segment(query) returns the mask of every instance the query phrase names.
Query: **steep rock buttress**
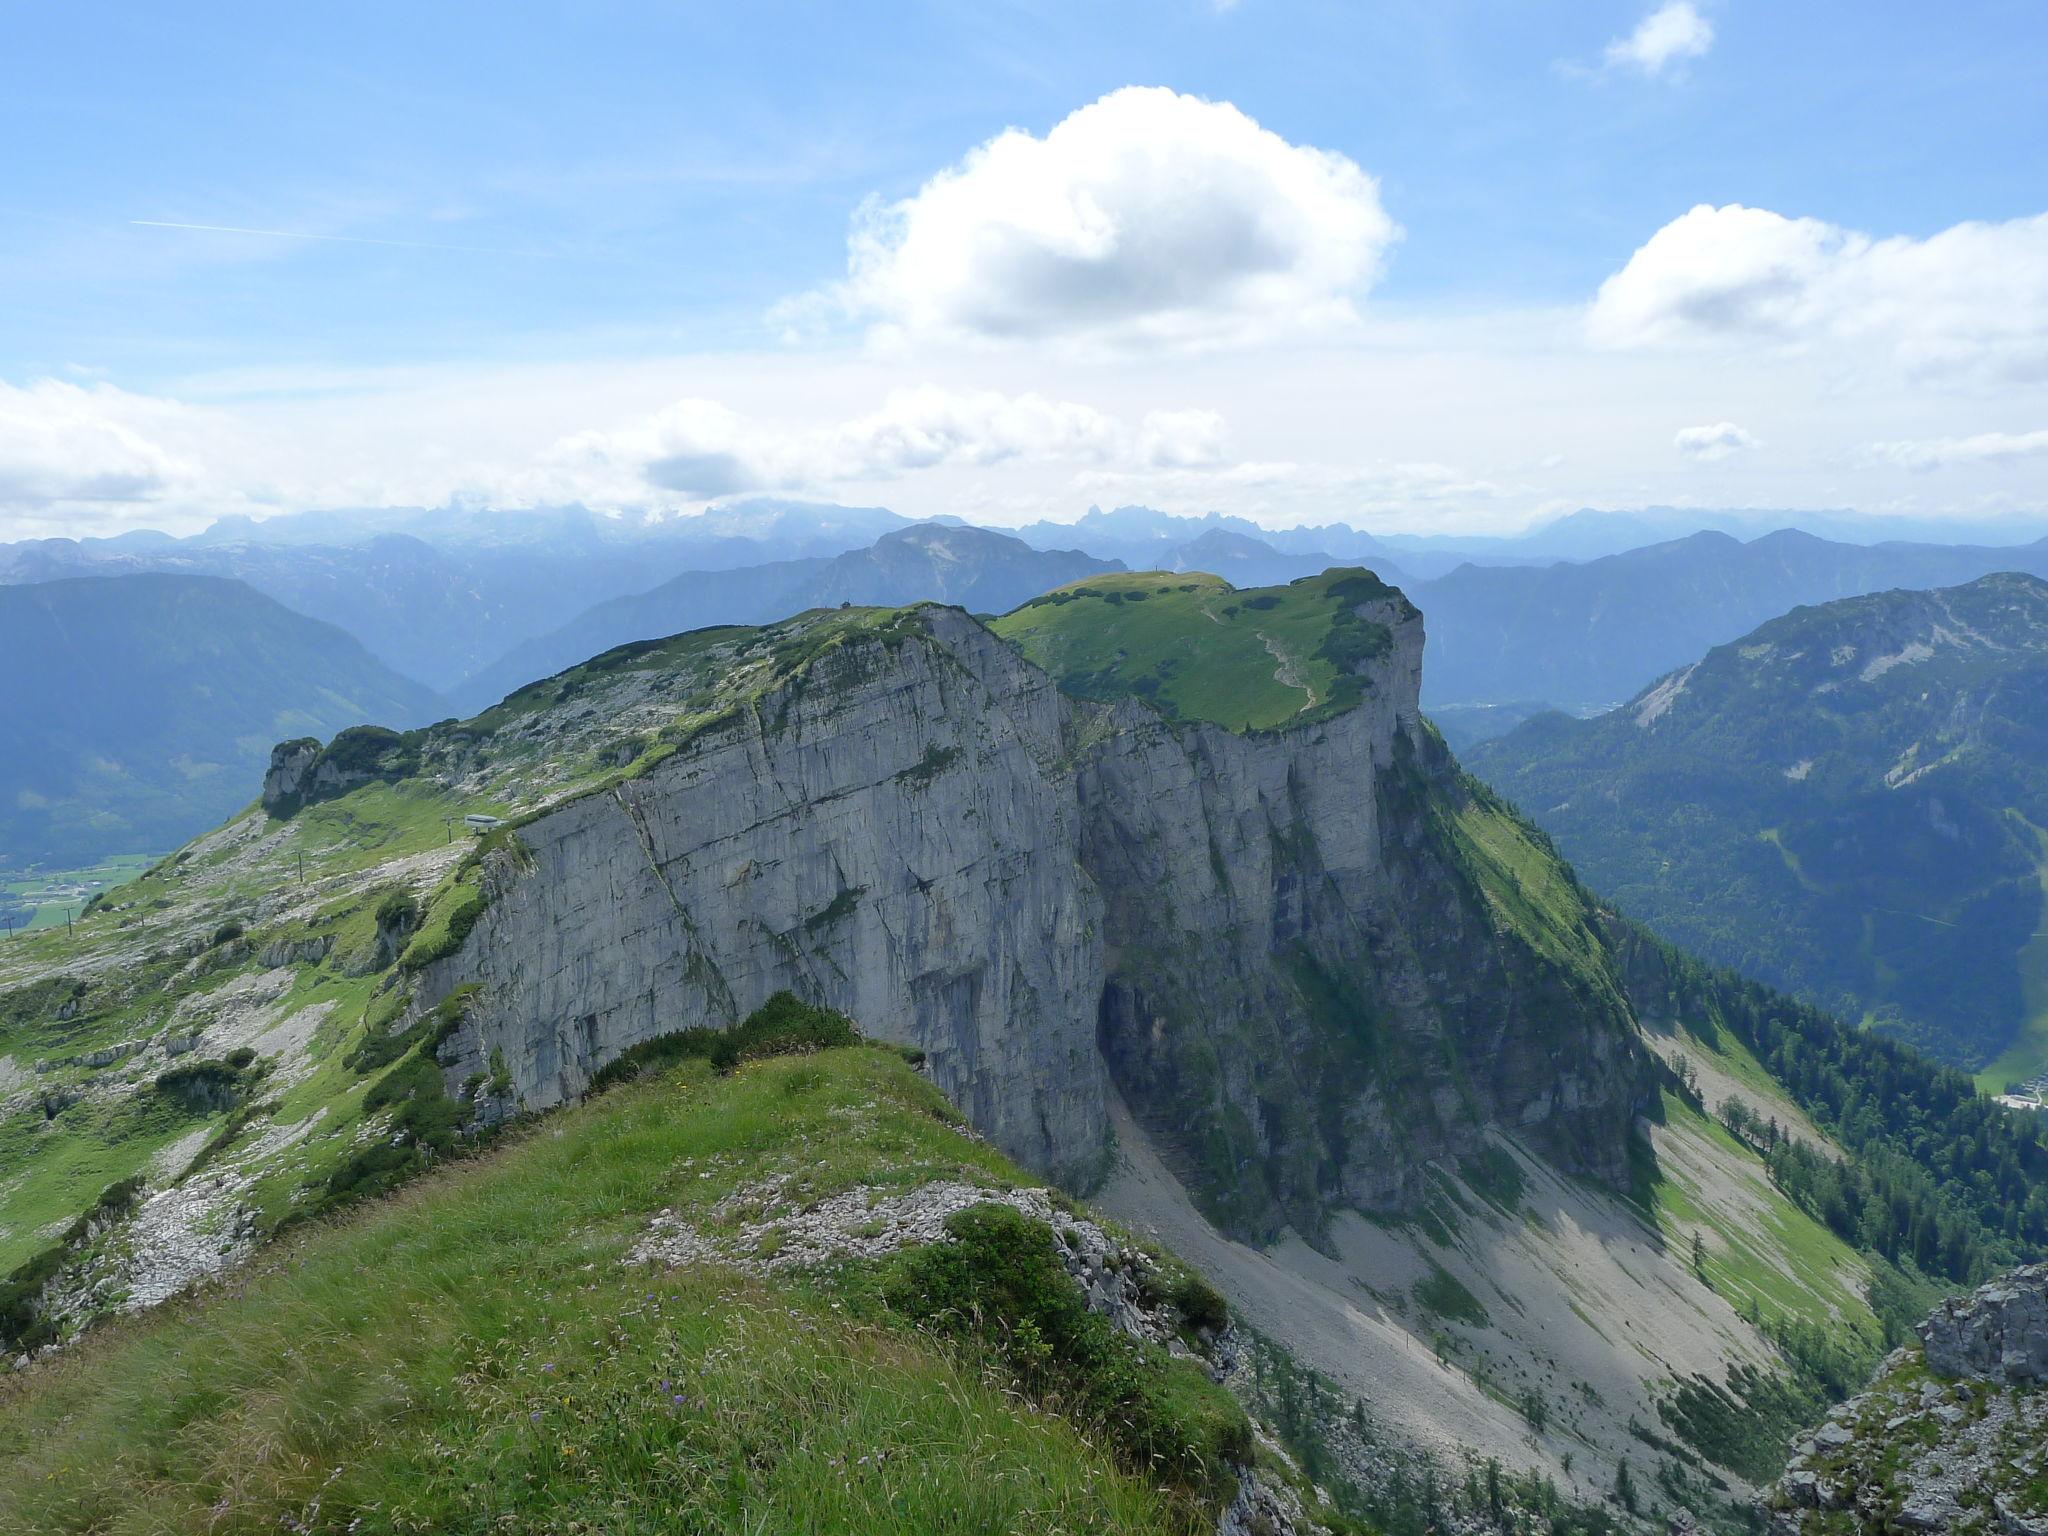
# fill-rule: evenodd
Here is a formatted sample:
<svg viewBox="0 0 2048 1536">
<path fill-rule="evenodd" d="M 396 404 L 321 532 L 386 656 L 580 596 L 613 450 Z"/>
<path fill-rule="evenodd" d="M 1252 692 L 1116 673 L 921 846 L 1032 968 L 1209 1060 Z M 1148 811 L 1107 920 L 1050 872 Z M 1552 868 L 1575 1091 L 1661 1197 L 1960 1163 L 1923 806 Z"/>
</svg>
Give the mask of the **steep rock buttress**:
<svg viewBox="0 0 2048 1536">
<path fill-rule="evenodd" d="M 1619 1178 L 1643 1068 L 1615 994 L 1554 963 L 1500 923 L 1443 829 L 1463 781 L 1417 712 L 1421 618 L 1398 596 L 1368 605 L 1394 643 L 1365 666 L 1363 702 L 1317 723 L 1254 735 L 1164 720 L 1147 705 L 1079 703 L 963 612 L 928 606 L 888 633 L 848 638 L 642 775 L 537 816 L 484 865 L 488 904 L 464 943 L 417 978 L 415 1010 L 473 984 L 466 1020 L 440 1053 L 451 1084 L 490 1074 L 532 1109 L 575 1097 L 602 1066 L 635 1043 L 682 1027 L 731 1025 L 781 988 L 842 1010 L 876 1036 L 923 1049 L 933 1077 L 990 1140 L 1035 1170 L 1084 1186 L 1107 1161 L 1112 1084 L 1181 1161 L 1191 1184 L 1233 1229 L 1267 1236 L 1286 1223 L 1312 1233 L 1333 1204 L 1395 1209 L 1418 1194 L 1425 1160 L 1475 1149 L 1491 1126 L 1510 1128 L 1571 1170 Z"/>
</svg>

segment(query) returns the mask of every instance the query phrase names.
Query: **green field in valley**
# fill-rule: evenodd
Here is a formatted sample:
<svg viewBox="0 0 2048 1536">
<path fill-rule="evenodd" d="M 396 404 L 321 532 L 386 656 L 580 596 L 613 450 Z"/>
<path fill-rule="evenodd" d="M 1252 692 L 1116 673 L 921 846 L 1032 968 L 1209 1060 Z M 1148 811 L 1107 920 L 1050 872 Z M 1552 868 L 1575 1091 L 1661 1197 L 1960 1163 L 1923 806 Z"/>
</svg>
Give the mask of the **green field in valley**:
<svg viewBox="0 0 2048 1536">
<path fill-rule="evenodd" d="M 46 870 L 37 867 L 21 870 L 0 867 L 0 932 L 57 926 L 76 914 L 91 897 L 124 884 L 145 872 L 157 860 L 154 854 L 125 854 L 112 856 L 93 865 L 78 869 Z"/>
</svg>

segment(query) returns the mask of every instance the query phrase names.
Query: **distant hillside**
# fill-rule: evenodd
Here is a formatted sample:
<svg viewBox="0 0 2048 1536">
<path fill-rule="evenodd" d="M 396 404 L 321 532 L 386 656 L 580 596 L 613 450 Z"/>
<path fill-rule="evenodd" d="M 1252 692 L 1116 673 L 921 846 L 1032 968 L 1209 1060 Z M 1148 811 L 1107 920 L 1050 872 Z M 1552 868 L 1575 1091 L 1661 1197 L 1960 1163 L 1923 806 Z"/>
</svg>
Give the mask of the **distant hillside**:
<svg viewBox="0 0 2048 1536">
<path fill-rule="evenodd" d="M 1345 559 L 1319 549 L 1283 549 L 1268 540 L 1214 528 L 1193 540 L 1170 550 L 1164 558 L 1152 563 L 1158 568 L 1179 572 L 1200 572 L 1218 575 L 1240 589 L 1281 585 L 1340 566 L 1370 568 L 1383 582 L 1401 586 L 1410 580 L 1397 565 L 1379 557 Z"/>
<path fill-rule="evenodd" d="M 832 559 L 791 560 L 715 572 L 685 572 L 651 590 L 598 604 L 559 629 L 523 643 L 450 690 L 452 698 L 466 711 L 483 710 L 526 683 L 551 675 L 618 645 L 725 623 L 762 623 L 812 607 L 892 606 L 926 599 L 952 603 L 977 612 L 1003 611 L 1052 588 L 1117 566 L 1073 551 L 1039 551 L 1008 535 L 970 527 L 937 523 L 915 525 L 885 535 L 868 548 L 845 552 Z"/>
<path fill-rule="evenodd" d="M 426 722 L 443 711 L 435 695 L 386 668 L 340 629 L 300 616 L 237 581 L 209 577 L 137 575 L 0 587 L 0 719 L 0 863 L 71 865 L 124 851 L 159 850 L 173 846 L 255 798 L 271 745 L 279 738 L 320 735 L 366 720 L 402 727 Z"/>
<path fill-rule="evenodd" d="M 862 546 L 907 522 L 889 511 L 780 501 L 749 501 L 649 523 L 606 518 L 577 507 L 518 513 L 463 509 L 375 509 L 306 513 L 262 521 L 231 517 L 188 539 L 143 533 L 105 540 L 48 539 L 0 545 L 0 584 L 154 572 L 235 577 L 297 612 L 340 626 L 396 672 L 445 690 L 526 640 L 546 634 L 607 599 L 644 591 L 681 572 L 719 572 L 783 561 L 824 558 Z"/>
<path fill-rule="evenodd" d="M 1224 552 L 1225 558 L 1254 552 L 1262 558 L 1289 557 L 1290 573 L 1259 576 L 1268 585 L 1338 565 L 1368 566 L 1393 582 L 1390 545 L 1372 534 L 1343 523 L 1273 529 L 1244 518 L 1213 512 L 1197 516 L 1172 514 L 1141 506 L 1122 506 L 1106 512 L 1094 507 L 1073 523 L 1037 522 L 1015 530 L 1018 536 L 1037 548 L 1076 548 L 1102 558 L 1120 560 L 1131 569 L 1206 570 L 1248 583 L 1255 574 L 1248 569 L 1228 571 L 1206 563 L 1196 551 L 1210 549 Z M 1420 551 L 1404 569 L 1417 576 L 1442 575 L 1470 558 L 1463 553 Z"/>
<path fill-rule="evenodd" d="M 1115 560 L 1094 557 L 1072 548 L 1037 550 L 1016 537 L 975 527 L 934 523 L 918 525 L 883 536 L 870 547 L 841 554 L 799 591 L 800 607 L 841 604 L 892 606 L 927 600 L 957 605 L 977 613 L 1003 612 L 1058 585 L 1121 568 Z"/>
<path fill-rule="evenodd" d="M 1608 707 L 1632 695 L 1660 675 L 1796 606 L 1901 587 L 1922 589 L 1955 585 L 1998 571 L 2017 570 L 2048 577 L 2048 541 L 2012 548 L 1902 544 L 1863 546 L 1834 543 L 1802 533 L 1781 531 L 1745 544 L 1723 533 L 1709 532 L 1584 563 L 1533 567 L 1464 567 L 1440 579 L 1406 588 L 1425 615 L 1428 643 L 1424 706 L 1541 700 L 1568 709 Z"/>
<path fill-rule="evenodd" d="M 1546 828 L 1592 885 L 1681 945 L 1896 1032 L 1971 1068 L 1992 1062 L 1992 1086 L 2048 1068 L 2048 918 L 2048 584 L 2025 575 L 1994 575 L 1959 588 L 1861 597 L 1797 610 L 1669 675 L 1618 711 L 1583 722 L 1549 713 L 1469 752 L 1466 761 Z"/>
</svg>

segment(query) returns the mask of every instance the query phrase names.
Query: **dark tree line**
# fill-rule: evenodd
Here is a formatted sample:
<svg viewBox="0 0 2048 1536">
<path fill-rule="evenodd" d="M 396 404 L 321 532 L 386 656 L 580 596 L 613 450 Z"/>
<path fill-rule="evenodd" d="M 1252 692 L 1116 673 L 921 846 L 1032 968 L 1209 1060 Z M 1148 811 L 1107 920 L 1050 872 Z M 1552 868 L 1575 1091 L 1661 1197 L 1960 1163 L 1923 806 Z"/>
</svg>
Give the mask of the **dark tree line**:
<svg viewBox="0 0 2048 1536">
<path fill-rule="evenodd" d="M 1960 1284 L 1974 1284 L 1998 1270 L 2048 1253 L 2048 1131 L 2040 1114 L 2006 1109 L 1978 1093 L 1970 1075 L 1935 1064 L 1900 1042 L 1847 1026 L 1830 1015 L 1665 946 L 1637 930 L 1631 939 L 1637 959 L 1654 958 L 1670 993 L 1663 1001 L 1696 1029 L 1725 1028 L 1748 1046 L 1795 1102 L 1852 1157 L 1840 1161 L 1768 1128 L 1736 1127 L 1765 1152 L 1773 1178 L 1796 1203 L 1852 1245 Z M 1652 967 L 1636 963 L 1630 971 L 1639 976 Z"/>
</svg>

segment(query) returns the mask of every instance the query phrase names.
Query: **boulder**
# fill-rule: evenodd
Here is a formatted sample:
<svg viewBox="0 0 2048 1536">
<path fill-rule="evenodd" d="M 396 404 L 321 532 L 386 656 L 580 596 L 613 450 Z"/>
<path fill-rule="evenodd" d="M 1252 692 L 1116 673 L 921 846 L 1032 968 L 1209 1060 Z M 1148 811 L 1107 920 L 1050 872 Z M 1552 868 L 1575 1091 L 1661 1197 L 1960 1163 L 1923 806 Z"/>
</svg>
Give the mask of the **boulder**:
<svg viewBox="0 0 2048 1536">
<path fill-rule="evenodd" d="M 1968 1296 L 1945 1301 L 1918 1328 L 1929 1369 L 1940 1376 L 1973 1378 L 2006 1385 L 2036 1382 L 2048 1377 L 2048 1263 L 2015 1270 Z"/>
</svg>

